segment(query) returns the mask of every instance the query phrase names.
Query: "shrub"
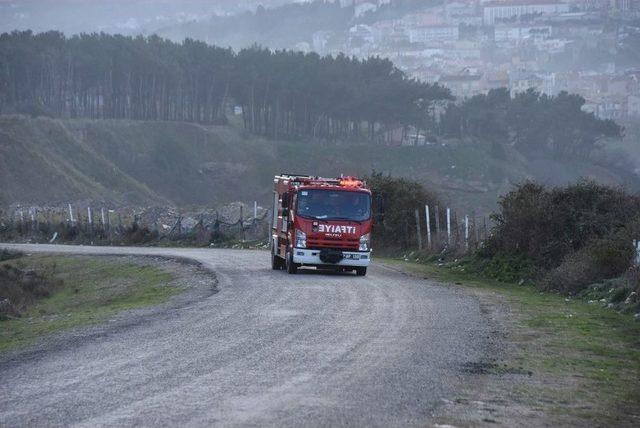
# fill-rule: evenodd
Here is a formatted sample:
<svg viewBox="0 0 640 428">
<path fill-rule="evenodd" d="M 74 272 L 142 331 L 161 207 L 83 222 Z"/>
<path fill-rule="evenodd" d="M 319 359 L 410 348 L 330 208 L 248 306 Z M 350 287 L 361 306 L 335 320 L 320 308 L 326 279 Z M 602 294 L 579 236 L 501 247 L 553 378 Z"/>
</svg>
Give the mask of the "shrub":
<svg viewBox="0 0 640 428">
<path fill-rule="evenodd" d="M 611 239 L 598 239 L 589 244 L 587 251 L 592 262 L 599 276 L 603 278 L 612 278 L 622 275 L 631 265 L 635 251 L 631 239 L 626 239 L 622 236 Z"/>
<path fill-rule="evenodd" d="M 9 264 L 4 264 L 0 269 L 0 320 L 5 320 L 12 317 L 18 317 L 31 305 L 40 299 L 48 297 L 57 289 L 63 285 L 62 281 L 55 278 L 53 271 L 43 271 L 23 270 Z"/>
<path fill-rule="evenodd" d="M 21 257 L 25 254 L 24 253 L 17 251 L 13 251 L 4 249 L 0 251 L 0 262 L 10 260 L 16 259 Z"/>
<path fill-rule="evenodd" d="M 159 236 L 158 231 L 152 231 L 147 227 L 140 227 L 136 221 L 130 227 L 126 228 L 123 238 L 124 242 L 129 245 L 146 244 L 158 240 Z"/>
<path fill-rule="evenodd" d="M 625 273 L 629 267 L 635 251 L 630 241 L 620 238 L 614 239 L 602 239 L 596 240 L 582 249 L 567 256 L 560 265 L 547 273 L 541 283 L 541 287 L 546 290 L 557 291 L 568 294 L 576 294 L 586 289 L 595 282 L 617 277 Z"/>
<path fill-rule="evenodd" d="M 373 196 L 373 206 L 374 216 L 384 215 L 384 222 L 378 222 L 374 227 L 375 243 L 376 247 L 397 248 L 403 248 L 414 247 L 416 242 L 414 232 L 416 227 L 414 212 L 416 208 L 422 208 L 426 205 L 435 206 L 440 204 L 437 196 L 432 192 L 426 189 L 421 183 L 411 180 L 387 176 L 375 172 L 365 180 L 371 189 Z"/>
<path fill-rule="evenodd" d="M 579 293 L 594 283 L 623 275 L 631 266 L 635 253 L 632 240 L 640 238 L 640 198 L 626 193 L 622 190 L 585 181 L 562 188 L 549 188 L 533 182 L 525 182 L 499 200 L 499 211 L 492 216 L 495 223 L 492 233 L 477 254 L 480 259 L 489 260 L 484 265 L 483 272 L 502 280 L 513 281 L 519 276 L 526 279 L 531 272 L 536 272 L 542 289 L 571 294 Z M 513 262 L 525 260 L 530 263 Z"/>
<path fill-rule="evenodd" d="M 568 255 L 559 266 L 549 271 L 541 281 L 540 286 L 543 290 L 550 291 L 556 291 L 567 294 L 575 294 L 584 289 L 590 284 L 598 280 L 595 270 L 587 251 L 581 251 Z"/>
<path fill-rule="evenodd" d="M 496 256 L 531 259 L 536 266 L 545 269 L 557 268 L 566 256 L 583 248 L 595 240 L 607 238 L 618 233 L 640 215 L 640 198 L 626 194 L 623 190 L 608 187 L 585 181 L 563 188 L 549 189 L 541 185 L 530 182 L 522 184 L 502 198 L 499 203 L 499 212 L 492 216 L 495 226 L 480 255 L 491 258 Z"/>
</svg>

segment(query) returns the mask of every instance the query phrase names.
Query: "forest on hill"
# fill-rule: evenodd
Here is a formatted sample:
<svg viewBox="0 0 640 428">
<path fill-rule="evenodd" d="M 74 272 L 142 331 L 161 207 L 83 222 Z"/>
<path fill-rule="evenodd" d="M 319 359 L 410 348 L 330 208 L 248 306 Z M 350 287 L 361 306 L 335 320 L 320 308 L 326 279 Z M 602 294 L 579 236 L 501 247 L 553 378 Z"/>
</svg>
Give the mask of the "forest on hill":
<svg viewBox="0 0 640 428">
<path fill-rule="evenodd" d="M 473 138 L 478 141 L 491 144 L 497 157 L 502 157 L 501 153 L 505 145 L 512 146 L 521 153 L 529 157 L 533 157 L 542 155 L 573 159 L 578 158 L 587 159 L 599 143 L 621 138 L 623 133 L 623 128 L 612 120 L 602 120 L 583 110 L 585 99 L 578 95 L 561 92 L 555 96 L 551 96 L 537 92 L 532 89 L 512 96 L 506 88 L 500 88 L 470 98 L 461 103 L 448 105 L 440 121 L 436 124 L 439 135 L 454 138 Z"/>
<path fill-rule="evenodd" d="M 328 57 L 289 51 L 272 51 L 256 47 L 237 52 L 188 39 L 179 45 L 155 36 L 135 38 L 102 34 L 81 35 L 68 38 L 57 32 L 34 34 L 28 31 L 0 35 L 0 101 L 0 112 L 36 113 L 58 117 L 105 119 L 168 120 L 207 123 L 225 123 L 225 106 L 231 101 L 242 107 L 245 128 L 254 133 L 277 138 L 297 138 L 308 136 L 326 139 L 349 138 L 373 138 L 376 130 L 382 127 L 407 126 L 425 127 L 424 119 L 433 101 L 452 98 L 447 89 L 408 78 L 388 60 L 377 58 L 361 60 L 344 56 Z"/>
<path fill-rule="evenodd" d="M 230 106 L 241 106 L 243 128 L 251 133 L 276 139 L 361 142 L 383 142 L 390 131 L 401 129 L 405 135 L 423 136 L 431 141 L 446 138 L 471 139 L 493 145 L 497 156 L 510 144 L 526 155 L 542 153 L 563 157 L 588 156 L 598 142 L 622 136 L 622 128 L 610 120 L 602 120 L 582 110 L 585 101 L 582 97 L 565 93 L 550 97 L 531 90 L 512 97 L 507 89 L 498 89 L 456 103 L 447 88 L 409 78 L 388 60 L 375 57 L 364 59 L 351 58 L 341 55 L 334 57 L 290 51 L 273 51 L 256 46 L 236 52 L 189 39 L 176 43 L 157 37 L 130 37 L 102 34 L 84 34 L 68 38 L 59 32 L 35 33 L 27 31 L 0 34 L 0 114 L 17 113 L 60 118 L 118 119 L 191 122 L 205 124 L 226 124 Z"/>
</svg>

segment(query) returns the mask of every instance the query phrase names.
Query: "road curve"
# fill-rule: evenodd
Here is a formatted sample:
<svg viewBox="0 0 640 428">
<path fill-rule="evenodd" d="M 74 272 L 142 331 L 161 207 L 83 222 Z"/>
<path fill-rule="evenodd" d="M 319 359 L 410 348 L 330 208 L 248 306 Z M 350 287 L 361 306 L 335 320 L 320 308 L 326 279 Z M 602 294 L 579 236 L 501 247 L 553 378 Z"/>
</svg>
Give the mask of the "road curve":
<svg viewBox="0 0 640 428">
<path fill-rule="evenodd" d="M 109 425 L 336 426 L 424 426 L 443 398 L 453 399 L 457 390 L 466 379 L 463 367 L 483 359 L 488 351 L 489 326 L 476 299 L 459 290 L 406 276 L 374 264 L 367 277 L 305 273 L 294 275 L 270 270 L 267 252 L 239 250 L 94 247 L 0 244 L 4 248 L 61 253 L 161 255 L 195 259 L 218 274 L 220 293 L 105 335 L 90 336 L 61 348 L 0 362 L 0 426 L 49 425 Z"/>
</svg>

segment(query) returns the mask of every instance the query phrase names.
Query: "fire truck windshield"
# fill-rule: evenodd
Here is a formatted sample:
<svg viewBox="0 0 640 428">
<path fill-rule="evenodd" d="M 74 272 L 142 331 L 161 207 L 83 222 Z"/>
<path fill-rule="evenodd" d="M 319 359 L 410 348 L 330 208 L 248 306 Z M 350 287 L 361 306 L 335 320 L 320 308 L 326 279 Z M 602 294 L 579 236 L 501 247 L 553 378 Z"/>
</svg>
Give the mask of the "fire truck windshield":
<svg viewBox="0 0 640 428">
<path fill-rule="evenodd" d="M 303 217 L 325 220 L 342 220 L 363 221 L 368 220 L 371 216 L 371 199 L 370 194 L 363 192 L 312 189 L 314 190 L 302 190 L 298 192 L 297 205 L 297 214 Z"/>
</svg>

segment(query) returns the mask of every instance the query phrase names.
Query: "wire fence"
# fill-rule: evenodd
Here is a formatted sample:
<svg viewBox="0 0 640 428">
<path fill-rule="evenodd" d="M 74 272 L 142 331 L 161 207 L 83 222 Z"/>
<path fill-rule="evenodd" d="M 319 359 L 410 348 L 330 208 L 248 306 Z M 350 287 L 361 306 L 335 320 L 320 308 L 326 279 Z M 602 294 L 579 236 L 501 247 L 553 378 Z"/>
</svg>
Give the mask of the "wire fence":
<svg viewBox="0 0 640 428">
<path fill-rule="evenodd" d="M 432 206 L 427 205 L 413 210 L 403 210 L 400 217 L 394 216 L 393 220 L 386 218 L 379 224 L 374 226 L 374 234 L 376 238 L 373 245 L 387 249 L 417 250 L 433 254 L 440 253 L 450 253 L 462 255 L 468 254 L 478 249 L 490 234 L 490 221 L 485 217 L 477 216 L 473 214 L 462 214 L 448 207 Z"/>
<path fill-rule="evenodd" d="M 253 206 L 240 203 L 229 204 L 219 209 L 181 212 L 172 208 L 156 207 L 141 210 L 69 205 L 65 207 L 15 207 L 0 211 L 0 240 L 7 242 L 70 243 L 101 245 L 181 244 L 198 246 L 267 242 L 270 231 L 270 210 L 260 207 L 254 202 Z M 461 215 L 450 207 L 426 206 L 412 210 L 403 210 L 401 218 L 387 219 L 374 225 L 373 242 L 375 248 L 388 249 L 417 250 L 433 254 L 440 253 L 468 254 L 478 249 L 490 234 L 487 218 L 473 215 Z"/>
<path fill-rule="evenodd" d="M 180 212 L 170 208 L 148 208 L 144 210 L 98 208 L 89 206 L 81 207 L 69 205 L 65 207 L 17 207 L 6 210 L 0 210 L 0 240 L 7 241 L 64 243 L 77 243 L 101 245 L 148 244 L 167 242 L 182 242 L 200 246 L 229 242 L 249 242 L 262 240 L 267 236 L 269 227 L 269 211 L 254 203 L 253 208 L 241 203 L 234 203 L 215 210 L 203 210 L 192 212 Z"/>
</svg>

